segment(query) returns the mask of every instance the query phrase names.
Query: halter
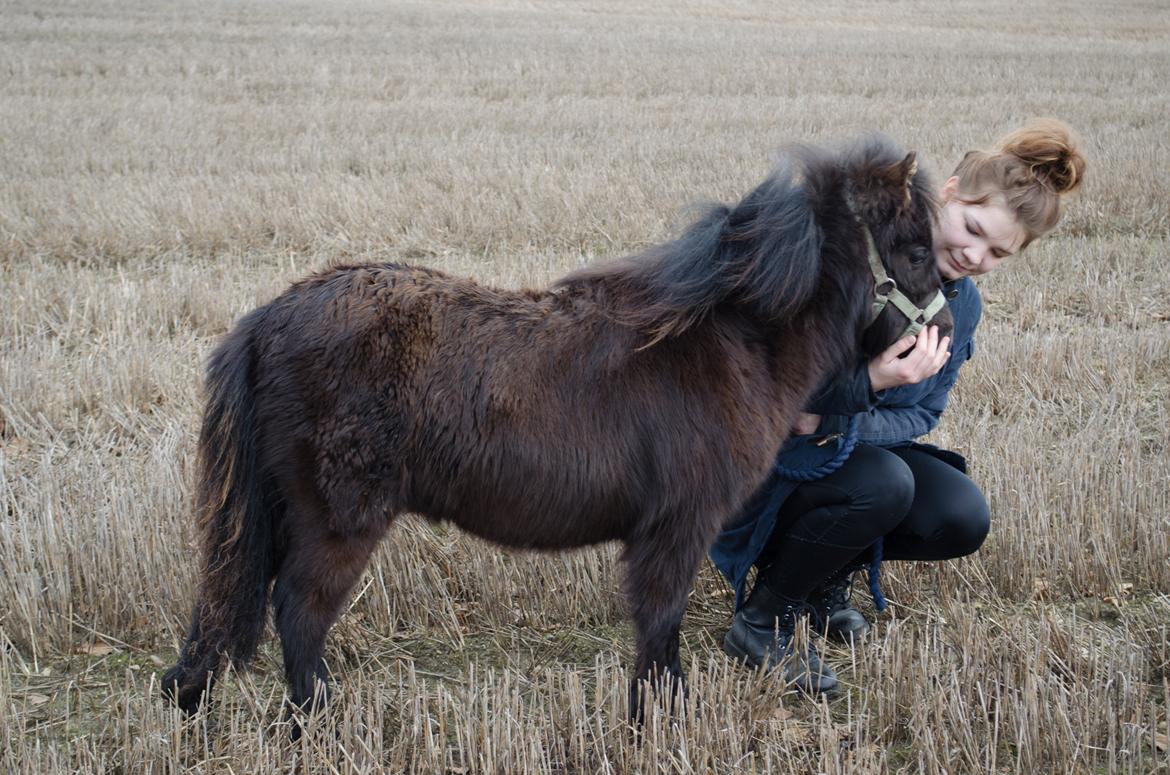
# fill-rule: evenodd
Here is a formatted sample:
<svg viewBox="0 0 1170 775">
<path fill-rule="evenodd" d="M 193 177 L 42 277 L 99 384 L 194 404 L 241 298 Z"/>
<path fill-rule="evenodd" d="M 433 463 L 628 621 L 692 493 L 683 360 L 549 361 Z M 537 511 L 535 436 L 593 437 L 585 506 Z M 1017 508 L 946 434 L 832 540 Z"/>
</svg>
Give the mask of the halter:
<svg viewBox="0 0 1170 775">
<path fill-rule="evenodd" d="M 875 281 L 874 298 L 869 320 L 869 325 L 875 321 L 887 304 L 891 304 L 910 322 L 898 338 L 910 335 L 916 335 L 946 306 L 946 299 L 940 288 L 925 308 L 919 308 L 898 288 L 895 280 L 886 273 L 874 240 L 868 227 L 858 218 L 866 240 L 868 253 L 868 262 Z"/>
</svg>

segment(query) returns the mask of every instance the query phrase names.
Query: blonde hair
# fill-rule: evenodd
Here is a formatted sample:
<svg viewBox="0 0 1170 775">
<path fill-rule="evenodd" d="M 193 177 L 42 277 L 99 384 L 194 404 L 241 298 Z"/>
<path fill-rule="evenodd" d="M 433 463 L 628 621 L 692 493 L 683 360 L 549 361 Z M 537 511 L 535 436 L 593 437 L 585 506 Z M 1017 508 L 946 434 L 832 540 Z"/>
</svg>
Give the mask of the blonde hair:
<svg viewBox="0 0 1170 775">
<path fill-rule="evenodd" d="M 961 160 L 953 174 L 958 180 L 958 198 L 969 204 L 984 205 L 993 197 L 999 196 L 1026 232 L 1025 245 L 1051 231 L 1060 218 L 1060 197 L 1075 190 L 1082 183 L 1086 161 L 1077 146 L 1077 141 L 1070 127 L 1056 119 L 1046 118 L 1036 120 L 1002 138 L 997 151 L 970 151 Z"/>
</svg>

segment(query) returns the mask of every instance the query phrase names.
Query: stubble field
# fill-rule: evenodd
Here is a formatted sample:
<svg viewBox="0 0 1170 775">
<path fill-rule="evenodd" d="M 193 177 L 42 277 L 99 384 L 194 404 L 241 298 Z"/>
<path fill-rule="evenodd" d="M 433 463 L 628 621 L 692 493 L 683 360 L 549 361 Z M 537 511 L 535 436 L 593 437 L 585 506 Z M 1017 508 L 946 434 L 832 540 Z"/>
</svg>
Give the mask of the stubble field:
<svg viewBox="0 0 1170 775">
<path fill-rule="evenodd" d="M 1170 693 L 1170 209 L 1170 15 L 1156 3 L 827 3 L 676 2 L 301 3 L 254 0 L 233 4 L 18 1 L 0 7 L 0 768 L 7 772 L 1143 772 L 1170 772 L 1166 714 Z M 827 703 L 787 693 L 777 680 L 736 669 L 718 648 L 733 600 L 712 566 L 703 568 L 682 627 L 691 698 L 680 719 L 651 718 L 641 745 L 633 745 L 623 706 L 632 651 L 615 546 L 551 557 L 506 552 L 410 517 L 395 525 L 330 639 L 326 658 L 339 680 L 332 715 L 294 745 L 282 718 L 279 649 L 268 639 L 252 674 L 227 676 L 210 711 L 185 720 L 158 700 L 158 673 L 173 661 L 192 601 L 196 556 L 189 506 L 203 358 L 241 313 L 272 298 L 291 280 L 336 261 L 416 261 L 504 286 L 539 285 L 590 261 L 624 255 L 671 236 L 695 201 L 737 199 L 767 173 L 773 153 L 786 142 L 836 140 L 879 128 L 915 150 L 940 182 L 965 149 L 981 146 L 1035 115 L 1058 115 L 1080 130 L 1092 168 L 1058 232 L 980 284 L 987 306 L 976 353 L 933 440 L 966 453 L 993 507 L 993 533 L 976 557 L 945 564 L 885 566 L 892 611 L 877 617 L 876 635 L 854 651 L 829 650 L 848 690 Z"/>
</svg>

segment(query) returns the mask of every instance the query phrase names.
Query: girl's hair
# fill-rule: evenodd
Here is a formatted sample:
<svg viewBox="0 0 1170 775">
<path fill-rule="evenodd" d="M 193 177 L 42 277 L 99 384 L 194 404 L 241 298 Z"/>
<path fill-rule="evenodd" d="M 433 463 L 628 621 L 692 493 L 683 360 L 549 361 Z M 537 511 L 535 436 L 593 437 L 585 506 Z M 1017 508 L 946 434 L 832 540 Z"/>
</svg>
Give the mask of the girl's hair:
<svg viewBox="0 0 1170 775">
<path fill-rule="evenodd" d="M 958 178 L 958 198 L 969 204 L 986 204 L 992 197 L 999 196 L 1023 227 L 1027 235 L 1024 246 L 1052 230 L 1060 218 L 1060 196 L 1076 189 L 1082 182 L 1085 169 L 1085 159 L 1077 147 L 1077 141 L 1070 127 L 1056 119 L 1036 119 L 1003 138 L 997 151 L 969 151 L 952 173 Z"/>
</svg>

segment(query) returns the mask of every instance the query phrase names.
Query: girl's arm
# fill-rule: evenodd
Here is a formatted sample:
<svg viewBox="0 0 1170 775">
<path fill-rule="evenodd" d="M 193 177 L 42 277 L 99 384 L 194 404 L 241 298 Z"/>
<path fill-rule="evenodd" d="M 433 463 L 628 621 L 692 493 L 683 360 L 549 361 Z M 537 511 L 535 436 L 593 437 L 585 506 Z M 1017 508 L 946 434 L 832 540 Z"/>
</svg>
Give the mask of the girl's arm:
<svg viewBox="0 0 1170 775">
<path fill-rule="evenodd" d="M 818 430 L 819 415 L 848 415 L 871 411 L 881 403 L 887 391 L 902 385 L 911 385 L 926 381 L 944 369 L 950 354 L 947 350 L 950 337 L 939 338 L 937 327 L 930 326 L 917 336 L 904 337 L 875 358 L 834 375 L 812 398 L 798 424 L 797 433 L 811 433 Z"/>
<path fill-rule="evenodd" d="M 858 414 L 858 441 L 879 446 L 897 445 L 907 443 L 930 432 L 937 424 L 947 404 L 949 393 L 957 379 L 959 371 L 965 362 L 972 357 L 974 349 L 973 341 L 969 341 L 962 351 L 953 354 L 941 371 L 929 380 L 929 391 L 913 404 L 907 405 L 876 406 Z M 850 418 L 846 416 L 827 416 L 822 422 L 818 432 L 830 433 L 844 431 Z"/>
<path fill-rule="evenodd" d="M 835 375 L 818 390 L 808 404 L 805 411 L 814 414 L 852 414 L 869 410 L 878 404 L 885 390 L 904 385 L 916 384 L 933 376 L 943 369 L 948 360 L 950 337 L 939 338 L 937 326 L 928 326 L 917 336 L 903 337 L 869 362 L 862 362 Z"/>
<path fill-rule="evenodd" d="M 851 414 L 868 411 L 876 405 L 880 397 L 872 388 L 867 363 L 861 361 L 852 368 L 841 371 L 831 377 L 817 392 L 809 402 L 805 411 L 814 414 Z"/>
<path fill-rule="evenodd" d="M 968 277 L 949 287 L 948 302 L 955 320 L 954 338 L 951 357 L 932 371 L 927 366 L 928 378 L 899 379 L 895 372 L 900 369 L 915 370 L 907 362 L 912 356 L 921 362 L 947 348 L 940 342 L 937 350 L 927 347 L 925 352 L 912 354 L 906 358 L 891 360 L 891 349 L 870 363 L 871 387 L 893 377 L 896 387 L 874 393 L 877 401 L 858 412 L 835 408 L 828 410 L 816 433 L 844 432 L 848 427 L 851 414 L 858 414 L 859 440 L 879 446 L 894 446 L 907 444 L 930 431 L 937 425 L 962 366 L 974 353 L 973 337 L 982 316 L 982 304 L 978 291 Z M 915 346 L 916 351 L 923 344 L 921 336 Z"/>
</svg>

